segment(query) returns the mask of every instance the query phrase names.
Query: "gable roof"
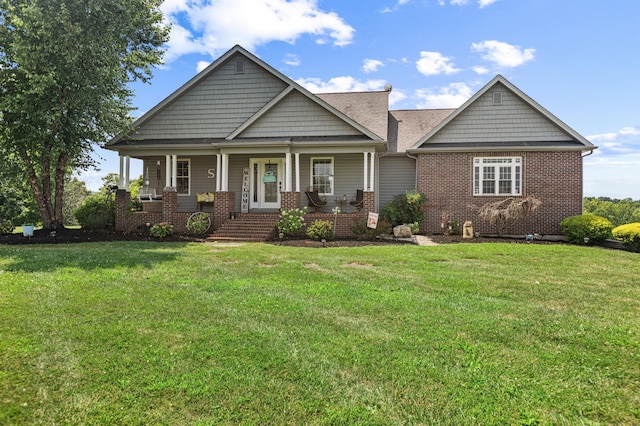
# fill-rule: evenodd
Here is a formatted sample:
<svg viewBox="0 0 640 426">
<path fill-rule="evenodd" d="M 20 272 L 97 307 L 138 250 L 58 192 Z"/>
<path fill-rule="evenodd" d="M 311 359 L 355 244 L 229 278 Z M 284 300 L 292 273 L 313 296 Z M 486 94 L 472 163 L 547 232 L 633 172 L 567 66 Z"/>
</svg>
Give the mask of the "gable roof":
<svg viewBox="0 0 640 426">
<path fill-rule="evenodd" d="M 515 149 L 524 150 L 533 149 L 592 150 L 597 148 L 581 135 L 548 111 L 503 77 L 498 75 L 488 83 L 452 113 L 434 127 L 411 147 L 409 151 L 439 150 L 452 151 L 487 150 L 511 150 Z M 504 90 L 512 95 L 515 100 L 520 102 L 522 106 L 528 108 L 528 114 L 533 114 L 541 120 L 537 125 L 544 124 L 549 127 L 551 136 L 547 139 L 535 140 L 537 135 L 531 134 L 524 138 L 518 139 L 521 135 L 517 134 L 518 129 L 514 127 L 514 131 L 506 134 L 505 138 L 512 137 L 512 139 L 499 141 L 483 140 L 476 135 L 470 135 L 466 143 L 448 142 L 450 143 L 433 142 L 441 135 L 465 118 L 480 103 L 480 99 L 493 89 Z M 504 114 L 511 111 L 507 108 L 501 110 L 497 117 L 501 117 L 505 127 L 509 125 L 509 121 L 504 120 Z M 476 128 L 481 129 L 483 123 L 476 123 Z"/>
<path fill-rule="evenodd" d="M 244 118 L 220 135 L 214 138 L 230 141 L 239 136 L 273 109 L 291 94 L 295 92 L 331 115 L 342 127 L 347 126 L 352 129 L 350 134 L 356 132 L 374 141 L 381 141 L 385 140 L 371 130 L 306 89 L 240 46 L 236 45 L 217 59 L 204 70 L 196 75 L 175 91 L 131 124 L 134 131 L 121 134 L 115 137 L 107 143 L 105 147 L 110 147 L 132 139 L 136 141 L 135 130 L 151 124 L 153 120 L 204 82 L 232 58 L 237 55 L 241 55 L 266 72 L 276 80 L 280 82 L 280 86 L 273 84 L 272 90 L 273 94 L 265 94 L 266 98 L 253 111 L 249 111 Z"/>
</svg>

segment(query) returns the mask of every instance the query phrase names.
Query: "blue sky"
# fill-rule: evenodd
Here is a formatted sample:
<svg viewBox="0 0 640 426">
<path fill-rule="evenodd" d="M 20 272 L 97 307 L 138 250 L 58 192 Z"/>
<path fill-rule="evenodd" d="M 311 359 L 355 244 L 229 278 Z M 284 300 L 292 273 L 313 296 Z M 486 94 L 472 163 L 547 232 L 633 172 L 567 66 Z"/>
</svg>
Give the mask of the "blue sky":
<svg viewBox="0 0 640 426">
<path fill-rule="evenodd" d="M 274 67 L 314 92 L 381 90 L 386 83 L 392 84 L 391 109 L 457 107 L 496 75 L 501 74 L 551 112 L 600 148 L 584 159 L 584 195 L 640 199 L 640 36 L 635 28 L 640 16 L 640 1 L 628 0 L 247 0 L 166 0 L 162 6 L 165 18 L 173 27 L 164 65 L 156 70 L 151 84 L 136 84 L 135 115 L 140 116 L 235 44 L 240 44 Z M 94 191 L 100 186 L 100 177 L 119 170 L 117 155 L 98 148 L 102 160 L 99 171 L 86 172 L 82 177 Z M 132 177 L 141 174 L 140 162 L 132 161 Z"/>
</svg>

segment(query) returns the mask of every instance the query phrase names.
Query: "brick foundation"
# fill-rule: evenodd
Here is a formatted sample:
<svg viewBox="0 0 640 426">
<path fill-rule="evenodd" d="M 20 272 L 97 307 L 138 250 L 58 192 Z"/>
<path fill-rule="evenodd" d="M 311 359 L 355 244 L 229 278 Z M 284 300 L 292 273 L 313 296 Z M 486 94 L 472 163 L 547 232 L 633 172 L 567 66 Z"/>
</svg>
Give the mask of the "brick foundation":
<svg viewBox="0 0 640 426">
<path fill-rule="evenodd" d="M 281 208 L 283 209 L 290 210 L 300 208 L 300 204 L 301 200 L 300 192 L 281 192 Z"/>
</svg>

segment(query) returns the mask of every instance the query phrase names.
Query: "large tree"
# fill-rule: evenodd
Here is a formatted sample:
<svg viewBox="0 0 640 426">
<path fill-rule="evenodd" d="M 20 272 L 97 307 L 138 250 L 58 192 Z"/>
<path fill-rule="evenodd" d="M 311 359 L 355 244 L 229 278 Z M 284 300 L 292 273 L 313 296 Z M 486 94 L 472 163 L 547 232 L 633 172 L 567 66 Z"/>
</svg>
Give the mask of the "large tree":
<svg viewBox="0 0 640 426">
<path fill-rule="evenodd" d="M 19 168 L 15 171 L 24 174 L 41 213 L 44 229 L 54 229 L 63 225 L 63 199 L 65 176 L 72 168 L 87 168 L 93 166 L 91 155 L 94 146 L 127 129 L 131 122 L 130 116 L 133 93 L 129 84 L 134 81 L 146 81 L 151 78 L 153 66 L 160 64 L 169 29 L 163 23 L 159 0 L 0 0 L 0 155 L 16 158 Z"/>
</svg>

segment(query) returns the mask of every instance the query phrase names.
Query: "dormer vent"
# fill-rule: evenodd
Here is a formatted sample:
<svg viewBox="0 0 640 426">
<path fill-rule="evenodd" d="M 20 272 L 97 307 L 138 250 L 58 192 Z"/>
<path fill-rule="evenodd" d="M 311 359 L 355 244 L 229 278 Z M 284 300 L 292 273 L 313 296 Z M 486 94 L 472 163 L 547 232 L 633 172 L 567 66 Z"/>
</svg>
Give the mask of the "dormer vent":
<svg viewBox="0 0 640 426">
<path fill-rule="evenodd" d="M 243 74 L 244 72 L 244 60 L 240 59 L 239 59 L 235 61 L 235 73 L 238 74 Z"/>
<path fill-rule="evenodd" d="M 494 93 L 493 91 L 493 105 L 502 105 L 503 103 L 503 93 L 499 91 L 495 91 Z"/>
</svg>

